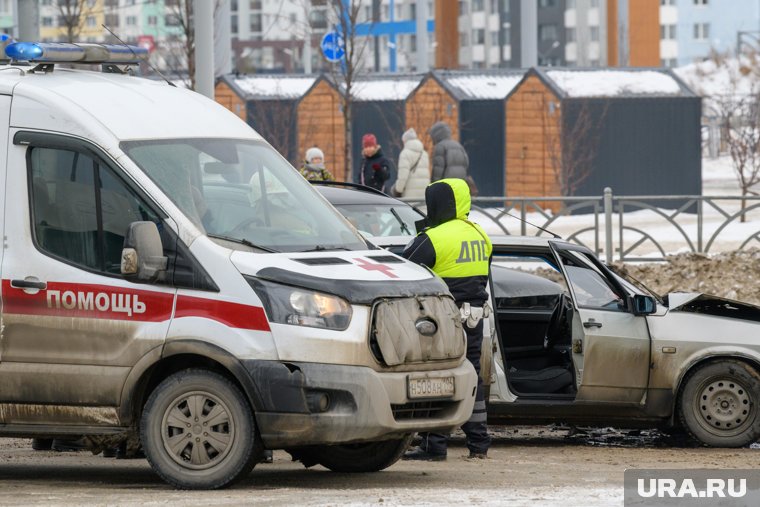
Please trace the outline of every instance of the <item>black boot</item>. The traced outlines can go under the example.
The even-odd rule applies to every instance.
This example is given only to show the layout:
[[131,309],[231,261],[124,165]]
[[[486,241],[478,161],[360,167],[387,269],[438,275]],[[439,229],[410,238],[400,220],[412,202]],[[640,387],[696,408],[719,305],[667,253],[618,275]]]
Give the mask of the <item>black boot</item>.
[[431,453],[425,450],[421,447],[413,447],[406,452],[402,457],[403,460],[433,461],[445,461],[448,456],[445,454],[439,454]]
[[73,452],[80,451],[88,449],[82,438],[73,440],[69,439],[54,439],[52,443],[52,450],[60,452]]

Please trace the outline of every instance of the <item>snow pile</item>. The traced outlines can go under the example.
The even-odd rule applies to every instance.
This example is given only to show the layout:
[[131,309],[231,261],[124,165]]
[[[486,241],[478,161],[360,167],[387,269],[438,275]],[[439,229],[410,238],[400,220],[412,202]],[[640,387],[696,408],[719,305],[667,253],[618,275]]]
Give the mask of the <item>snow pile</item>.
[[262,76],[243,76],[234,79],[235,84],[249,97],[268,97],[282,99],[297,99],[304,95],[314,83],[317,78],[311,77]]
[[420,79],[380,79],[376,80],[357,81],[352,87],[354,99],[358,101],[400,101],[405,100],[409,95],[420,83]]
[[453,77],[446,79],[449,85],[456,89],[465,97],[471,99],[505,99],[507,96],[523,78],[523,74],[511,75],[470,75]]
[[760,305],[760,249],[749,249],[741,251],[726,252],[711,256],[690,253],[668,256],[665,263],[627,264],[615,263],[621,270],[630,274],[661,295],[676,291],[689,292],[700,292],[753,304]]
[[673,70],[694,92],[703,97],[726,95],[744,95],[752,93],[757,93],[760,88],[760,83],[758,79],[758,62],[751,58],[745,57],[739,59],[733,58],[721,60],[712,59],[701,62],[690,64]]
[[547,71],[548,77],[553,80],[569,97],[608,97],[638,95],[678,95],[683,92],[677,81],[667,74],[654,71],[553,71]]

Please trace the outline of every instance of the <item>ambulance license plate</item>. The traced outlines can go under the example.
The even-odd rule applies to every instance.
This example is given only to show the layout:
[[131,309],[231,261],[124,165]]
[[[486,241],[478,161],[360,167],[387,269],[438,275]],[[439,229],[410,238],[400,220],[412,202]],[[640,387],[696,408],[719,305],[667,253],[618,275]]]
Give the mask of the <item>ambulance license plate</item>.
[[455,389],[454,377],[430,378],[408,378],[408,396],[410,399],[429,398],[435,398],[450,397],[454,395]]

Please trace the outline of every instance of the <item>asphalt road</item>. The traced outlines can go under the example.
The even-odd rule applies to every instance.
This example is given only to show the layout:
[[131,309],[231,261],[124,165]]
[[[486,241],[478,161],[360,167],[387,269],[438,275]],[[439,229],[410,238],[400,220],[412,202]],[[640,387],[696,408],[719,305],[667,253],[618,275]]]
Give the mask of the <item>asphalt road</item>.
[[292,463],[287,453],[276,450],[274,464],[261,464],[245,479],[230,489],[210,492],[189,492],[172,490],[153,474],[145,460],[118,460],[94,456],[87,452],[66,453],[31,451],[30,440],[0,439],[0,505],[237,505],[254,503],[258,506],[281,505],[457,505],[545,505],[568,506],[621,505],[623,473],[626,468],[757,468],[760,449],[707,449],[672,441],[653,432],[632,433],[609,430],[570,434],[566,429],[543,427],[515,428],[494,428],[495,440],[487,460],[468,461],[464,457],[467,453],[459,438],[451,445],[447,462],[400,462],[383,472],[357,475],[332,473],[320,467],[306,469],[299,463]]

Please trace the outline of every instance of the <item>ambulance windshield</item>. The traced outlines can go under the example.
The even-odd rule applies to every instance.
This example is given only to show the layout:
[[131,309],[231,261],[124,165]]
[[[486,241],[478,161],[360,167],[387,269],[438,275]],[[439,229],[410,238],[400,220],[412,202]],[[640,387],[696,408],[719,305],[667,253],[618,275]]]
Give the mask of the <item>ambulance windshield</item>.
[[224,245],[251,244],[273,251],[342,250],[358,250],[367,248],[367,244],[351,225],[319,195],[303,177],[266,143],[248,140],[201,138],[203,139],[171,139],[123,142],[121,146],[124,151],[201,230],[210,237],[229,239]]

